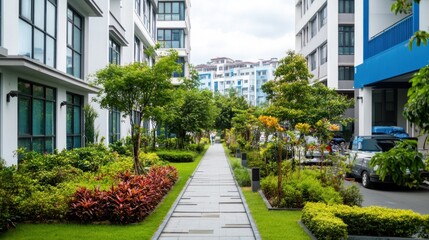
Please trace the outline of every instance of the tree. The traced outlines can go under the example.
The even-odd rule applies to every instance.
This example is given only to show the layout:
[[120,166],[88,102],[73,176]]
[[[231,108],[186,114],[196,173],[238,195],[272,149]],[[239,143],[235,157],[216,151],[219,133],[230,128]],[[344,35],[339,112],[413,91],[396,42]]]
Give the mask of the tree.
[[85,105],[83,109],[84,111],[85,125],[84,129],[85,135],[85,143],[86,145],[94,143],[96,140],[96,136],[97,134],[95,130],[95,126],[94,124],[95,120],[98,116],[98,114],[96,110],[90,105]]
[[[412,0],[395,0],[391,7],[391,11],[392,11],[396,14],[400,13],[401,14],[407,14],[412,13]],[[415,45],[420,46],[422,42],[425,46],[426,45],[429,38],[429,32],[423,30],[419,30],[414,33],[414,34],[410,39],[409,43],[409,47],[411,50],[414,42],[415,40],[417,44]],[[422,0],[414,0],[415,3],[419,4]]]
[[112,64],[96,73],[96,77],[95,84],[102,87],[98,95],[98,101],[102,108],[111,109],[116,109],[122,112],[124,116],[129,116],[131,128],[131,137],[133,145],[134,169],[136,174],[142,173],[143,169],[139,161],[139,153],[141,141],[141,127],[143,119],[147,119],[151,116],[150,111],[152,106],[158,106],[164,103],[170,92],[169,91],[173,87],[170,79],[174,71],[180,71],[179,65],[176,62],[178,52],[172,51],[167,55],[159,58],[153,66],[150,66],[145,63],[136,62],[125,66],[116,65]]
[[212,99],[212,93],[207,90],[201,91],[197,89],[188,90],[179,88],[175,92],[175,101],[171,104],[170,113],[171,118],[168,120],[167,124],[172,132],[176,133],[179,143],[179,148],[184,148],[186,140],[187,133],[195,133],[200,131],[203,129],[211,129],[214,125],[214,121],[217,111]]
[[321,119],[326,119],[332,122],[337,122],[343,119],[342,116],[347,109],[353,106],[353,100],[349,99],[345,96],[338,93],[333,89],[330,89],[321,83],[309,84],[309,80],[312,76],[308,71],[307,64],[304,57],[289,50],[287,56],[281,60],[279,67],[276,71],[277,80],[269,82],[263,85],[263,91],[267,94],[271,104],[267,107],[265,115],[269,115],[277,117],[280,121],[284,121],[288,122],[290,126],[294,126],[298,123],[308,123],[313,125]]
[[232,127],[232,119],[236,116],[239,111],[244,110],[248,110],[249,106],[244,97],[238,96],[237,92],[232,89],[231,88],[227,95],[222,95],[218,94],[214,96],[215,103],[220,112],[216,117],[215,124],[216,129],[223,131]]

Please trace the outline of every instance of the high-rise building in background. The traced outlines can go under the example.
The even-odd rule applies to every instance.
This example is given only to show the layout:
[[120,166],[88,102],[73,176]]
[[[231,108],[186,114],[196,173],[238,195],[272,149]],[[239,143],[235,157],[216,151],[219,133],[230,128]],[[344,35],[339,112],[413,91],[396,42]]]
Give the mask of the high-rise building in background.
[[419,5],[412,0],[412,12],[407,14],[394,14],[391,10],[392,0],[362,0],[356,7],[355,19],[356,27],[355,81],[354,85],[355,89],[358,124],[356,124],[356,133],[360,135],[367,135],[371,134],[373,126],[390,125],[403,127],[412,137],[420,136],[419,144],[423,146],[425,136],[421,136],[413,124],[406,120],[402,113],[407,99],[407,92],[411,85],[409,81],[415,72],[429,63],[429,46],[416,47],[415,43],[411,51],[407,46],[415,31],[429,29],[429,16],[426,12],[429,8],[429,0],[422,0]]
[[[99,115],[94,125],[100,140],[104,139],[105,144],[114,142],[128,135],[130,128],[128,120],[123,118],[119,111],[102,109],[92,99],[99,89],[89,84],[90,76],[110,64],[124,65],[137,61],[153,65],[155,58],[147,55],[144,50],[155,46],[157,39],[167,47],[177,49],[184,62],[189,60],[189,31],[189,1],[168,2],[149,0],[135,0],[131,1],[115,0],[16,0],[12,1],[0,0],[0,115],[0,157],[10,165],[18,163],[14,151],[21,147],[40,152],[51,152],[55,149],[69,149],[81,147],[85,144],[83,113],[83,105],[90,104],[95,108]],[[161,12],[158,24],[163,27],[157,31],[157,11]]]
[[218,58],[213,58],[208,64],[200,64],[195,67],[199,74],[200,84],[200,89],[208,89],[215,93],[226,94],[233,89],[239,95],[244,97],[250,105],[255,106],[263,105],[266,101],[266,95],[261,88],[263,84],[270,80],[274,80],[274,73],[278,65],[278,61],[275,57],[269,60],[261,60],[257,62],[254,62],[235,60],[225,57]]
[[159,0],[158,3],[157,28],[157,39],[161,46],[158,54],[163,54],[170,49],[174,49],[178,52],[179,56],[178,62],[182,64],[182,73],[176,72],[173,77],[173,83],[178,84],[181,77],[189,76],[189,69],[188,65],[190,61],[190,53],[191,49],[190,40],[190,27],[191,29],[189,11],[191,5],[190,0],[178,0],[174,1],[168,0]]
[[[297,0],[295,7],[295,31],[296,35],[295,48],[296,52],[301,54],[307,59],[309,71],[314,75],[312,82],[320,82],[344,95],[350,98],[354,98],[354,61],[355,49],[354,45],[355,39],[354,29],[355,9],[355,0]],[[354,117],[354,109],[350,109],[345,113],[345,117]],[[350,135],[352,128],[352,123],[344,129]]]

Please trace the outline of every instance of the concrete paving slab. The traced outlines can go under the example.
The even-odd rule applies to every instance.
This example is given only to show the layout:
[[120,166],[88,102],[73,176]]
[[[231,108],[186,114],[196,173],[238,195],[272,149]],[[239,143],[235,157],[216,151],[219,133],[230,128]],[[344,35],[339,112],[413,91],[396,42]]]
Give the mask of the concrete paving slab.
[[235,181],[223,148],[221,144],[215,144],[210,147],[201,161],[190,181],[187,184],[162,224],[153,238],[154,239],[168,240],[197,239],[238,240],[251,240],[260,239],[260,237],[241,192]]

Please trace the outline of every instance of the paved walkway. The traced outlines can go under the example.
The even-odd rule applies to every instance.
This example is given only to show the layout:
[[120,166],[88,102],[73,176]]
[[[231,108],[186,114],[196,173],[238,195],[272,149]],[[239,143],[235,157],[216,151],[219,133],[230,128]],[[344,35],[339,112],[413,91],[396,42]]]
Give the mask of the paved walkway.
[[221,144],[215,144],[210,147],[201,161],[193,176],[184,189],[155,235],[153,239],[169,240],[172,239],[208,239],[249,240],[260,239],[259,234],[253,222],[246,204],[242,196],[241,190],[236,185],[227,159]]

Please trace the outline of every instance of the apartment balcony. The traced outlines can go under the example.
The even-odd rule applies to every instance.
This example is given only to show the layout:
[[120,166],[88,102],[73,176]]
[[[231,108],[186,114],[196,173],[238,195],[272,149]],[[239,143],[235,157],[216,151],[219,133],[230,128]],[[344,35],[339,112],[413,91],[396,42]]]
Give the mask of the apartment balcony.
[[413,15],[410,15],[386,29],[376,35],[368,41],[368,44],[365,50],[365,59],[369,58],[395,46],[407,40],[412,36],[413,32]]
[[109,26],[109,30],[110,34],[119,44],[123,46],[127,46],[128,44],[128,42],[126,40],[125,34],[126,30],[125,29],[120,23],[114,15],[110,11]]

